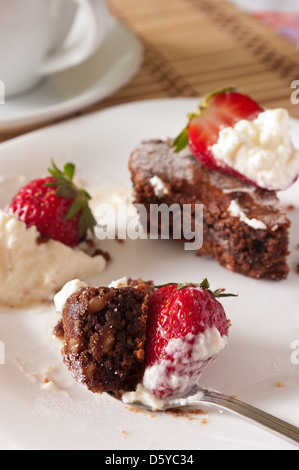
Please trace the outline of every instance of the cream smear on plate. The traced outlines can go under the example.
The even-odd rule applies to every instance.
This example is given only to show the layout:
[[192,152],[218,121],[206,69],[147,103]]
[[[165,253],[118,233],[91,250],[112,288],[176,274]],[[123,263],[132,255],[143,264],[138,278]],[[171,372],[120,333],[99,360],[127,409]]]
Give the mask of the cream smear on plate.
[[57,241],[51,240],[39,243],[40,235],[35,226],[27,228],[25,224],[4,211],[0,209],[0,305],[13,308],[20,307],[26,307],[32,304],[48,300],[71,279],[78,278],[85,278],[98,274],[106,268],[106,261],[102,255],[90,256],[79,248],[73,249]]

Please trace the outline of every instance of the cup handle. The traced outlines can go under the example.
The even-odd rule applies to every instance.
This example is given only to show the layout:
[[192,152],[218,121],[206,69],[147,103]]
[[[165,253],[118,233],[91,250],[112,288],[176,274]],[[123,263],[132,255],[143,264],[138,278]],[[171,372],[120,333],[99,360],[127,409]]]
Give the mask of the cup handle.
[[108,30],[110,13],[106,0],[69,0],[75,3],[80,7],[83,8],[86,16],[87,22],[84,28],[84,34],[73,44],[69,47],[65,48],[62,47],[49,55],[45,60],[39,71],[40,76],[44,76],[68,69],[83,62],[91,56],[98,48],[104,39]]

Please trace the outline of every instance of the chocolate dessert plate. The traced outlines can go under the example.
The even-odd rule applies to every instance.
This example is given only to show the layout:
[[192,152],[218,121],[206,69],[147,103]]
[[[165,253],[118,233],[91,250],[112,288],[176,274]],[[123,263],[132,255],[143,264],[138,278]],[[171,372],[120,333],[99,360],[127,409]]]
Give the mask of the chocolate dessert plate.
[[[51,334],[57,322],[57,315],[51,302],[24,310],[0,310],[0,449],[83,449],[151,450],[234,449],[295,449],[294,445],[267,431],[228,413],[222,413],[211,408],[202,409],[202,413],[187,409],[183,414],[138,412],[105,394],[95,395],[73,380],[63,364],[60,352],[61,342]],[[157,285],[172,282],[200,282],[207,277],[213,288],[224,287],[230,292],[239,293],[238,297],[221,299],[231,323],[229,345],[201,377],[201,384],[245,401],[298,427],[299,423],[299,319],[298,315],[299,285],[299,182],[278,196],[287,210],[291,222],[289,263],[290,271],[288,279],[280,281],[256,280],[228,271],[212,259],[196,256],[177,242],[138,237],[133,238],[130,231],[123,241],[108,238],[102,241],[103,250],[109,252],[111,259],[106,270],[97,277],[85,281],[103,286],[124,276],[154,280]],[[130,214],[131,184],[128,163],[130,155],[139,142],[146,139],[165,139],[176,136],[186,123],[186,115],[197,106],[199,99],[180,98],[148,101],[119,106],[30,133],[0,145],[0,208],[4,207],[23,182],[45,174],[52,157],[59,166],[71,160],[77,167],[77,176],[94,197],[93,204],[96,214],[101,202],[113,204],[122,214],[125,208]],[[299,146],[299,122],[292,119],[292,134],[295,145]]]

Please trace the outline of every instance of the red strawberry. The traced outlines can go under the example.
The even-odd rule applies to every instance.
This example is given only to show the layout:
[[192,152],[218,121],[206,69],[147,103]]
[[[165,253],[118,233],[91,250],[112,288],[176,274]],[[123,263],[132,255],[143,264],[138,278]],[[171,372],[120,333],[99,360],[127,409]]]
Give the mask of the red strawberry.
[[96,222],[89,208],[88,203],[90,197],[86,191],[78,189],[73,182],[73,178],[75,170],[75,166],[70,163],[64,166],[64,171],[59,170],[52,161],[53,167],[48,170],[52,176],[37,179],[32,181],[21,189],[5,210],[15,216],[29,227],[35,226],[42,236],[59,241],[71,247],[76,246],[85,236],[88,229],[93,230]]
[[176,139],[173,144],[177,152],[189,145],[194,156],[204,165],[210,168],[219,170],[231,175],[246,179],[245,177],[226,165],[216,161],[211,150],[212,146],[218,141],[220,131],[224,128],[229,127],[233,127],[239,120],[253,120],[257,118],[260,113],[265,110],[249,97],[237,92],[232,87],[209,94],[202,102],[197,112],[189,115],[188,125]]
[[152,296],[149,302],[149,311],[146,348],[146,368],[144,378],[144,386],[160,398],[164,398],[185,392],[196,383],[202,371],[217,355],[223,347],[228,334],[229,327],[224,308],[216,298],[230,296],[232,294],[223,294],[224,290],[210,291],[208,282],[206,278],[201,284],[170,284],[157,289]]

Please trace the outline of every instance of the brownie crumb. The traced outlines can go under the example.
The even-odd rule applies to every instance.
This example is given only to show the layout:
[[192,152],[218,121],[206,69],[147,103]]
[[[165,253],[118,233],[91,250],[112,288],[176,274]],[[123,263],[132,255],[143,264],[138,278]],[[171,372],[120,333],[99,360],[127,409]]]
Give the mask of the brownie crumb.
[[54,328],[53,331],[53,335],[59,339],[63,339],[64,337],[64,332],[62,320],[60,320]]
[[107,252],[100,249],[96,249],[93,254],[92,257],[98,256],[100,255],[107,261],[105,262],[110,262],[112,260],[111,255]]
[[288,385],[288,383],[283,381],[278,381],[280,382],[276,382],[275,385],[277,388],[286,388]]
[[189,420],[193,420],[198,418],[196,417],[199,416],[206,415],[206,412],[200,409],[194,408],[196,409],[190,408],[185,408],[187,409],[179,408],[172,408],[168,410],[166,410],[166,413],[171,415],[174,417],[178,417],[185,418]]
[[39,245],[44,244],[49,242],[50,238],[50,237],[45,236],[41,234],[36,238],[36,244]]
[[288,212],[292,212],[296,210],[296,207],[292,204],[286,206],[286,211]]

